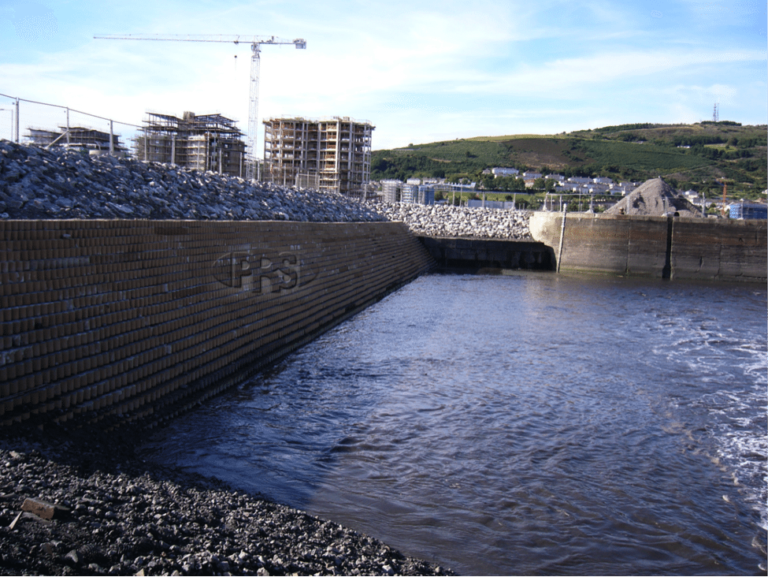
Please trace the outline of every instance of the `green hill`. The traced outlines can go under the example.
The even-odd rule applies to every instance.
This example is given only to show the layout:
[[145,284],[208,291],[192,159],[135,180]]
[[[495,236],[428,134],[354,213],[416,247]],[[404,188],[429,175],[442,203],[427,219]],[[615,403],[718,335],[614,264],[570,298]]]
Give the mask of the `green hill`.
[[485,169],[497,166],[544,172],[556,172],[568,176],[608,176],[616,180],[641,181],[661,175],[676,188],[713,192],[722,188],[719,181],[726,180],[730,194],[757,199],[768,186],[766,150],[766,126],[742,126],[734,122],[722,121],[685,125],[631,124],[553,135],[517,135],[474,138],[424,144],[397,149],[373,151],[371,179],[422,177],[445,177],[453,181],[464,178],[483,183],[487,189],[498,188],[499,182],[481,172]]

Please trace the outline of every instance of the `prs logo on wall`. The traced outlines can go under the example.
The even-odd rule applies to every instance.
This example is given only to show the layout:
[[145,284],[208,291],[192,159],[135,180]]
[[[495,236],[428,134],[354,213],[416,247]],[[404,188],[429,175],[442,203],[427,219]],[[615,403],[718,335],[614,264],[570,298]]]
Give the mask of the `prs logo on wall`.
[[299,255],[285,252],[274,254],[261,253],[257,254],[250,254],[246,252],[231,252],[223,255],[216,260],[212,266],[214,278],[223,285],[227,287],[255,293],[256,295],[290,291],[306,285],[312,281],[317,275]]

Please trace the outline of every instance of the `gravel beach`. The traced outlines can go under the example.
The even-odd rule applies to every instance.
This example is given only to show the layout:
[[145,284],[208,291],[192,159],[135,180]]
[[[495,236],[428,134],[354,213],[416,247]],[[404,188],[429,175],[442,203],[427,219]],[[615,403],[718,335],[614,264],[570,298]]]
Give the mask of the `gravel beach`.
[[[218,481],[152,466],[151,470],[132,452],[137,440],[126,436],[94,442],[89,434],[50,429],[44,434],[28,431],[25,436],[0,438],[0,574],[147,575],[449,575],[454,573],[438,565],[407,557],[377,540],[294,509],[238,491],[231,490]],[[38,508],[37,514],[21,510]]]

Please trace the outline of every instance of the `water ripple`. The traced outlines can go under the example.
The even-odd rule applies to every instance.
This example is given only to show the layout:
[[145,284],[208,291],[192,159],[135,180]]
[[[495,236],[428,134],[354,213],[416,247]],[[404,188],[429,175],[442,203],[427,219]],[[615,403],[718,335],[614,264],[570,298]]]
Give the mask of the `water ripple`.
[[752,288],[531,274],[509,277],[423,277],[340,326],[244,386],[161,431],[146,450],[155,459],[202,472],[370,533],[414,555],[439,561],[465,574],[690,574],[754,573],[764,557],[766,517],[766,371],[766,292]]

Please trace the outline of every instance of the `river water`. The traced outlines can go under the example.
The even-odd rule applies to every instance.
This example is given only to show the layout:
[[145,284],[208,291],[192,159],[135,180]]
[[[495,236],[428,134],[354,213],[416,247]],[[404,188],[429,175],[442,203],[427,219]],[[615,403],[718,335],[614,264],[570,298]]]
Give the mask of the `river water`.
[[527,273],[507,276],[423,276],[256,377],[160,430],[144,450],[149,459],[226,480],[232,485],[308,511],[377,537],[406,553],[442,564],[464,574],[765,574],[768,348],[766,287]]

